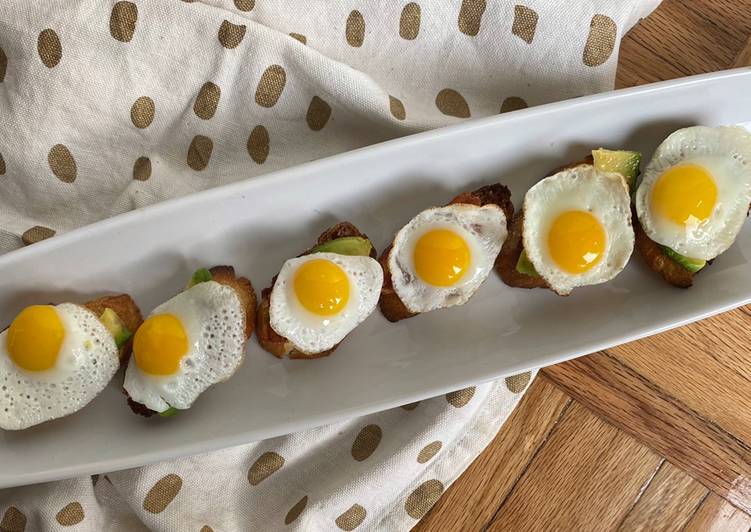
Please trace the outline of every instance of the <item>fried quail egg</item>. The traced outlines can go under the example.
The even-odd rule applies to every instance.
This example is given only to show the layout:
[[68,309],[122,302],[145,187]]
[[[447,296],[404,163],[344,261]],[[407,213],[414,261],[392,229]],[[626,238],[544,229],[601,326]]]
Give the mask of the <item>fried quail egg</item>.
[[90,310],[76,304],[65,303],[57,305],[37,305],[28,307],[19,313],[8,328],[0,334],[0,428],[11,430],[24,429],[43,422],[72,414],[85,406],[105,388],[119,368],[118,348],[110,332]]
[[625,266],[633,250],[634,242],[628,187],[622,175],[600,171],[589,165],[581,165],[557,173],[540,181],[529,190],[524,198],[523,246],[535,269],[556,293],[567,296],[574,287],[603,283],[615,277]]
[[427,209],[416,216],[396,234],[388,260],[394,290],[410,312],[421,313],[466,303],[487,277],[507,235],[507,224],[505,214],[499,206],[492,204],[481,206],[457,203],[442,207]]
[[352,256],[321,252],[287,260],[282,267],[274,284],[270,298],[270,325],[275,332],[290,341],[298,351],[308,354],[317,354],[335,347],[351,331],[369,316],[376,307],[383,281],[383,272],[379,262],[367,256]]
[[712,127],[696,126],[678,130],[667,137],[657,149],[644,174],[636,196],[636,208],[639,220],[646,234],[654,241],[670,248],[681,255],[694,259],[711,260],[726,250],[735,240],[746,218],[751,200],[751,134],[739,127]]
[[136,331],[133,343],[133,354],[126,371],[124,387],[131,399],[161,414],[170,409],[188,409],[200,394],[214,384],[229,379],[244,361],[246,341],[244,330],[246,317],[241,301],[233,288],[214,281],[206,281],[195,285],[157,307]]

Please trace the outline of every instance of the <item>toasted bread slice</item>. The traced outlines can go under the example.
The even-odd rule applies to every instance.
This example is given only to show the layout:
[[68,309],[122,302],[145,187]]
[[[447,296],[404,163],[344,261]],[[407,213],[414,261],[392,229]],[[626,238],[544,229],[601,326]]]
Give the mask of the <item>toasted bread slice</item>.
[[548,286],[545,280],[540,276],[528,275],[520,272],[516,269],[519,258],[523,250],[522,232],[523,224],[523,210],[519,210],[514,217],[509,234],[502,247],[495,264],[495,269],[505,284],[514,287],[525,288],[529,289],[534,288],[547,288]]
[[[272,290],[277,278],[275,275],[270,286],[263,290],[256,318],[256,335],[262,348],[278,358],[303,359],[313,359],[327,356],[336,350],[339,344],[328,350],[313,354],[307,354],[296,349],[288,339],[276,333],[270,325],[270,299]],[[354,225],[348,222],[341,222],[324,231],[318,238],[316,244],[317,246],[342,237],[357,237],[368,238],[365,234],[361,233]],[[371,258],[376,258],[376,250],[371,248]],[[310,254],[311,248],[298,256]]]
[[[237,277],[232,266],[214,266],[208,270],[212,275],[212,280],[229,287],[233,289],[240,300],[244,314],[245,330],[245,342],[243,346],[243,350],[246,348],[248,340],[252,334],[256,320],[256,314],[257,298],[253,287],[251,283],[247,278],[241,277]],[[145,417],[149,417],[157,413],[144,405],[133,400],[129,395],[125,389],[122,390],[126,396],[128,404],[133,412]],[[135,327],[133,331],[135,334]]]
[[[458,195],[449,202],[449,204],[468,204],[478,206],[493,204],[498,205],[506,216],[507,228],[510,228],[514,210],[509,189],[499,183],[482,187],[472,192],[465,192]],[[387,247],[378,259],[384,271],[384,282],[379,301],[379,306],[382,313],[390,322],[396,322],[417,315],[408,310],[394,289],[392,277],[388,263],[393,244]]]
[[632,219],[635,235],[635,246],[639,251],[648,267],[655,272],[660,274],[665,281],[677,287],[684,288],[690,287],[693,283],[693,277],[695,274],[687,270],[670,258],[666,256],[661,247],[647,236],[634,210],[632,214]]
[[[83,306],[93,312],[98,318],[104,313],[105,309],[109,308],[114,311],[130,332],[133,334],[143,321],[141,313],[139,308],[132,298],[127,294],[120,294],[113,296],[106,296],[87,302]],[[131,353],[132,347],[133,335],[119,348],[119,354],[120,364],[124,365],[127,361]]]

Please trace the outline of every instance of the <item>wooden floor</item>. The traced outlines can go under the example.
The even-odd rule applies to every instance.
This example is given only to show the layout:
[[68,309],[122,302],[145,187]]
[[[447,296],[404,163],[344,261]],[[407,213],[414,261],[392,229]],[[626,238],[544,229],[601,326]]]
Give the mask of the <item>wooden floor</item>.
[[[746,307],[670,332],[544,369],[493,442],[416,526],[417,531],[440,530],[552,530],[601,531],[616,530],[751,531],[751,307]],[[622,42],[616,86],[624,87],[751,64],[751,1],[726,0],[664,1],[657,11],[630,32]]]

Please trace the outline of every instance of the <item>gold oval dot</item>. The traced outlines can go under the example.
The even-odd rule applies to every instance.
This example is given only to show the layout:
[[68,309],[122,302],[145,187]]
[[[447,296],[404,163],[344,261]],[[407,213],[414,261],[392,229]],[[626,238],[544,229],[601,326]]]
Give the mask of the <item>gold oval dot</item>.
[[308,496],[306,495],[291,508],[286,515],[284,521],[285,525],[288,525],[295,521],[304,510],[307,504],[308,500]]
[[524,99],[515,96],[511,96],[504,99],[500,109],[500,113],[504,113],[527,108],[529,106]]
[[201,171],[205,169],[209,163],[213,149],[213,141],[208,137],[201,135],[196,135],[191,142],[188,150],[187,159],[188,166],[194,170]]
[[434,441],[425,446],[419,453],[417,458],[417,462],[421,464],[425,463],[435,456],[439,452],[442,447],[442,442],[438,441]]
[[445,395],[447,402],[456,408],[461,408],[465,406],[470,402],[473,397],[475,393],[476,389],[475,387],[471,387],[449,393]]
[[155,114],[155,105],[153,100],[147,96],[141,96],[132,105],[130,114],[132,122],[136,127],[142,129],[148,127],[153,121]]
[[538,21],[538,15],[536,11],[524,5],[515,5],[515,14],[512,26],[512,34],[517,36],[529,44],[532,44]]
[[24,532],[26,528],[27,520],[26,516],[14,506],[10,506],[4,514],[2,520],[0,520],[0,530],[10,532]]
[[129,1],[118,1],[112,8],[109,25],[111,34],[114,39],[123,42],[130,42],[133,37],[138,16],[138,10],[136,5]]
[[283,92],[286,82],[286,72],[282,66],[276,64],[270,66],[265,70],[260,79],[255,94],[255,100],[258,105],[269,108],[275,105]]
[[400,407],[405,410],[410,411],[414,410],[420,403],[420,401],[417,401],[409,404],[403,405]]
[[246,25],[235,25],[226,20],[224,20],[221,25],[218,34],[218,38],[222,46],[228,49],[235,49],[242,41],[246,31]]
[[247,143],[247,150],[252,160],[258,164],[263,164],[266,160],[269,154],[270,148],[270,141],[267,129],[262,125],[258,125],[252,130]]
[[399,120],[404,120],[406,117],[406,112],[405,108],[403,104],[399,99],[395,97],[390,95],[389,97],[390,111],[393,116]]
[[307,40],[305,36],[301,34],[297,33],[290,33],[289,35],[303,44],[307,44]]
[[410,2],[403,8],[400,19],[399,34],[401,38],[408,40],[414,40],[419,34],[421,18],[421,7],[415,2]]
[[413,519],[421,519],[438,500],[444,491],[444,487],[442,483],[436,479],[432,479],[423,483],[414,490],[408,497],[405,503],[405,510]]
[[183,482],[180,476],[173,474],[168,474],[155,483],[146,496],[143,503],[143,508],[148,512],[155,514],[160,513],[166,509],[168,505],[172,502],[181,490]]
[[22,235],[22,240],[25,245],[30,245],[51,237],[57,233],[55,231],[47,227],[41,226],[35,226],[25,231]]
[[234,0],[235,5],[238,10],[247,12],[252,10],[255,5],[255,0]]
[[0,154],[0,175],[4,175],[6,172],[6,165],[3,157],[1,153]]
[[345,34],[348,44],[353,47],[359,47],[363,44],[365,36],[365,21],[363,15],[357,10],[353,10],[349,15],[346,22],[346,29]]
[[214,532],[212,527],[208,526],[209,525],[204,525],[200,530],[199,532]]
[[331,114],[331,108],[327,102],[317,96],[314,96],[309,105],[306,116],[307,123],[310,129],[314,131],[319,131],[325,126],[329,119]]
[[8,60],[4,50],[0,46],[0,83],[3,83],[6,73]]
[[357,435],[352,445],[351,452],[353,458],[358,461],[363,461],[371,456],[378,446],[382,438],[382,430],[378,425],[372,424],[364,427]]
[[247,475],[249,483],[253,486],[257,485],[277,471],[283,466],[285,462],[284,458],[275,452],[265,452],[253,463],[249,470]]
[[50,149],[48,156],[48,163],[54,175],[63,182],[70,183],[75,181],[77,173],[77,168],[76,163],[69,149],[64,144],[57,144]]
[[471,114],[468,104],[462,95],[455,90],[446,88],[442,90],[437,94],[435,102],[437,107],[443,114],[460,118],[469,118]]
[[458,27],[461,32],[469,36],[475,36],[480,32],[481,20],[486,8],[486,0],[463,0],[460,10],[458,20]]
[[350,531],[355,529],[365,520],[367,513],[364,507],[358,504],[354,504],[347,510],[334,520],[336,524],[341,530]]
[[208,81],[201,88],[194,104],[193,109],[197,116],[205,120],[211,119],[214,115],[218,106],[221,94],[221,88],[212,82]]
[[141,156],[134,162],[132,174],[133,179],[140,181],[145,181],[149,179],[151,175],[152,169],[151,160],[147,157]]
[[601,14],[597,14],[592,17],[590,24],[590,28],[583,54],[583,63],[588,66],[592,67],[601,65],[607,61],[614,49],[617,32],[617,27],[615,23],[610,17]]
[[58,512],[56,516],[56,519],[59,524],[63,526],[72,526],[82,522],[85,516],[82,506],[79,502],[71,502]]
[[62,55],[62,47],[58,36],[54,30],[48,28],[39,33],[37,47],[39,56],[44,65],[49,68],[53,68],[60,62]]
[[505,378],[505,383],[507,387],[511,392],[516,393],[520,393],[524,391],[530,381],[531,377],[531,373],[529,372],[524,373],[508,377]]

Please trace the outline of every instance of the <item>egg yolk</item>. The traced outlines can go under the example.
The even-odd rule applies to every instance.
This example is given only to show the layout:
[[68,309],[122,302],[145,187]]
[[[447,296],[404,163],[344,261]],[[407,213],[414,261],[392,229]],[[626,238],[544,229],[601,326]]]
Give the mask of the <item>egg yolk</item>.
[[315,259],[303,263],[298,269],[294,278],[294,289],[296,297],[305,309],[317,315],[330,316],[338,313],[344,309],[349,300],[350,286],[349,280],[344,270],[331,261],[323,259]]
[[144,372],[155,375],[170,375],[177,372],[181,360],[188,350],[188,339],[182,324],[178,318],[170,314],[160,314],[148,317],[135,333],[133,344],[133,352],[136,364]]
[[667,169],[656,181],[651,192],[651,203],[657,214],[679,225],[696,225],[708,219],[713,211],[717,198],[717,187],[709,172],[701,166],[694,164],[683,164]]
[[471,260],[471,255],[469,247],[463,238],[455,232],[445,229],[428,231],[419,238],[414,247],[414,263],[416,272],[423,281],[434,286],[451,286],[455,284],[462,278],[469,268]]
[[65,330],[56,309],[52,306],[42,305],[36,305],[25,308],[12,322],[7,333],[7,347],[10,357],[17,366],[28,371],[43,371],[51,368],[55,365],[65,334]]
[[606,235],[604,229],[596,218],[588,212],[582,211],[569,211],[561,214],[554,220],[548,234],[548,249],[553,260],[561,269],[569,273],[578,274],[588,271],[600,261],[604,252],[606,243]]

